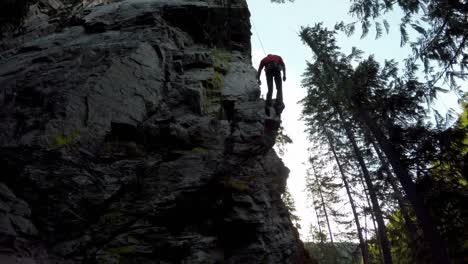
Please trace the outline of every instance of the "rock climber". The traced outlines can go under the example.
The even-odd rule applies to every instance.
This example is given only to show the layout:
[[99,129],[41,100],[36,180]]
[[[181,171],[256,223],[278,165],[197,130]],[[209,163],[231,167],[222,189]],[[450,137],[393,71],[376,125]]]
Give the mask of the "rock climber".
[[277,55],[269,54],[261,60],[257,73],[257,81],[260,86],[261,84],[260,77],[262,69],[265,68],[265,71],[268,89],[265,110],[266,113],[269,117],[272,98],[273,88],[273,79],[274,79],[277,92],[275,107],[276,113],[280,115],[284,108],[282,91],[281,72],[283,70],[283,81],[286,81],[286,68],[282,58]]

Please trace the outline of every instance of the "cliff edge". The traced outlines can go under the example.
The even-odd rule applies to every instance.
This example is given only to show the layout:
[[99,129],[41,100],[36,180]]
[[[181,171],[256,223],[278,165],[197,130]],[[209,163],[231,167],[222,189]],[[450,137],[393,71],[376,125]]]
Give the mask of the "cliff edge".
[[281,198],[289,171],[272,149],[280,122],[279,118],[266,118],[250,57],[250,15],[245,1],[132,0],[122,1],[78,1],[40,0],[30,7],[24,30],[0,39],[0,237],[0,263],[243,263],[312,263],[305,251]]

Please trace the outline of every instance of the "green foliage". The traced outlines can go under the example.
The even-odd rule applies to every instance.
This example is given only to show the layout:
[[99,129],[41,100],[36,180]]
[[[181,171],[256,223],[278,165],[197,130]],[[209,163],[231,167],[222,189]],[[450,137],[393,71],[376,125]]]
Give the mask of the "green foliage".
[[282,195],[282,199],[285,205],[288,210],[290,219],[293,223],[294,225],[297,229],[301,229],[300,223],[300,219],[296,214],[296,210],[294,198],[292,196],[288,188],[286,188],[286,190]]
[[[468,40],[468,22],[466,18],[467,6],[465,2],[461,1],[429,0],[398,1],[382,0],[352,0],[349,12],[358,18],[362,26],[362,36],[366,35],[370,28],[370,21],[375,21],[376,38],[383,34],[381,27],[382,22],[388,33],[389,23],[383,18],[386,13],[398,7],[403,14],[400,25],[401,41],[402,46],[409,42],[414,54],[410,57],[411,64],[419,60],[423,63],[428,80],[433,86],[439,79],[443,78],[450,84],[452,88],[458,90],[456,79],[466,80],[466,71],[468,64],[467,56]],[[346,25],[342,22],[337,24],[336,28],[342,30],[348,34],[352,34],[355,22]],[[410,29],[418,36],[410,43]],[[431,61],[438,64],[440,68],[436,71],[431,65]]]
[[173,153],[182,155],[199,154],[207,153],[208,151],[208,149],[201,147],[195,147],[195,148],[188,150],[176,150],[172,151]]
[[329,243],[317,243],[309,242],[304,244],[306,249],[320,264],[357,264],[361,263],[359,244],[347,242],[338,242],[333,244]]
[[104,250],[104,254],[110,257],[114,257],[118,262],[119,263],[124,263],[123,260],[125,257],[125,255],[127,255],[131,254],[135,252],[137,248],[135,245],[127,245],[118,247],[111,248],[107,248],[109,249]]
[[431,177],[426,178],[419,183],[420,188],[424,190],[425,198],[430,206],[433,214],[437,216],[439,228],[448,242],[451,255],[455,263],[465,263],[468,259],[468,249],[464,246],[468,240],[468,210],[466,203],[468,196],[468,187],[467,183],[468,175],[466,170],[468,157],[468,126],[466,119],[468,111],[464,102],[465,110],[456,125],[456,126],[444,132],[443,136],[446,140],[443,154],[433,165],[429,172]]
[[[310,168],[307,170],[306,183],[306,191],[312,201],[313,208],[315,211],[317,219],[317,226],[319,230],[319,237],[324,240],[320,242],[326,241],[328,236],[329,241],[334,242],[332,239],[342,235],[333,232],[331,228],[332,223],[338,223],[344,221],[345,215],[341,214],[337,209],[342,202],[343,201],[339,194],[339,190],[343,187],[340,183],[338,183],[333,174],[326,169],[328,158],[328,153],[317,151],[315,151],[321,148],[314,144],[312,148],[315,152],[311,152],[312,157],[308,159]],[[321,234],[326,232],[321,230],[327,230],[328,234],[321,238]]]
[[222,91],[224,87],[224,75],[229,71],[231,60],[231,55],[228,51],[221,49],[214,49],[211,53],[211,57],[213,64],[214,71],[211,79],[203,83],[204,89],[203,108],[205,113],[209,113],[219,115],[220,109],[221,97]]
[[205,113],[211,113],[215,110],[220,109],[221,97],[222,91],[224,87],[224,76],[219,71],[214,71],[213,75],[211,79],[204,83],[203,106]]
[[130,234],[127,236],[127,242],[129,243],[131,243],[136,244],[141,242],[134,236]]
[[[421,262],[424,255],[420,250],[416,248],[407,231],[404,224],[404,220],[401,212],[397,211],[390,218],[387,227],[388,236],[392,244],[392,256],[395,263],[409,264],[416,263],[424,263]],[[377,241],[376,241],[375,237],[369,241],[369,247],[370,263],[380,263],[381,257]],[[430,255],[426,254],[426,258]],[[417,254],[419,257],[415,258]],[[422,240],[422,236],[420,239]],[[416,261],[419,260],[420,262]]]
[[110,255],[118,256],[131,253],[135,251],[136,247],[137,246],[131,245],[126,245],[128,246],[123,246],[115,248],[111,248],[106,250],[106,253]]
[[[452,159],[445,161],[439,162],[435,165],[435,169],[431,170],[431,178],[428,177],[418,183],[420,191],[424,196],[431,211],[437,221],[438,228],[448,243],[450,254],[452,258],[452,263],[464,263],[467,261],[468,251],[466,244],[468,240],[468,228],[466,224],[468,221],[468,210],[465,205],[468,194],[468,188],[461,174],[464,160],[458,159],[458,161]],[[392,244],[392,254],[397,263],[432,263],[431,252],[428,245],[421,236],[422,232],[420,229],[416,234],[410,234],[407,229],[403,218],[400,211],[396,211],[391,215],[390,220],[387,226],[388,235]],[[370,252],[371,258],[377,261],[379,257],[378,249]],[[375,244],[370,247],[377,248]],[[461,158],[466,160],[466,155]],[[441,162],[445,166],[440,166]],[[415,239],[410,237],[415,235]]]
[[[431,102],[442,89],[417,81],[416,77],[417,67],[410,63],[402,76],[398,76],[398,66],[392,61],[388,61],[382,66],[371,56],[364,60],[360,59],[360,52],[353,52],[348,55],[342,54],[336,44],[333,31],[329,31],[318,24],[313,27],[305,28],[301,31],[301,37],[314,53],[314,62],[308,63],[302,84],[307,90],[307,95],[302,102],[304,104],[303,117],[307,124],[309,136],[316,141],[323,141],[327,132],[331,133],[338,142],[345,142],[343,132],[347,125],[359,140],[362,148],[379,137],[378,145],[386,147],[385,158],[376,159],[374,150],[369,149],[364,156],[370,168],[380,168],[375,171],[373,181],[379,196],[385,206],[386,214],[392,216],[387,234],[392,245],[391,252],[393,259],[402,263],[425,263],[437,256],[442,264],[447,259],[439,243],[428,239],[428,233],[438,237],[437,231],[441,233],[443,240],[448,241],[448,247],[454,263],[462,263],[467,260],[456,257],[468,255],[464,246],[468,238],[466,228],[468,221],[468,215],[462,202],[468,197],[468,191],[466,187],[467,127],[462,125],[450,126],[452,117],[449,113],[445,118],[436,112],[434,125],[427,122],[428,111],[424,106],[427,98]],[[409,224],[416,221],[415,215],[419,211],[409,209],[409,220],[398,215],[400,211],[399,204],[394,201],[396,196],[406,198],[398,185],[392,186],[393,191],[386,187],[393,173],[389,170],[383,175],[385,159],[393,160],[392,167],[399,166],[399,180],[403,187],[411,187],[403,177],[409,177],[411,182],[415,179],[417,192],[413,193],[411,204],[418,204],[418,199],[425,201],[424,209],[429,212],[422,214],[420,207],[415,230],[410,228]],[[380,263],[380,251],[376,244],[371,245],[370,250],[372,263]],[[344,144],[339,144],[344,160],[354,156]],[[428,231],[427,220],[423,235],[422,222],[429,217],[436,224],[429,226],[436,232]],[[357,66],[353,67],[352,60],[358,60]],[[391,142],[391,146],[383,144],[387,141]]]
[[122,212],[121,212],[117,210],[112,210],[108,212],[101,217],[101,221],[108,225],[119,225],[123,220],[124,219],[123,216]]
[[215,69],[215,71],[224,74],[228,71],[229,71],[231,61],[232,61],[231,53],[229,51],[222,49],[214,49],[211,53],[211,57],[213,62],[213,66]]
[[225,177],[223,182],[225,187],[232,190],[243,193],[248,192],[251,190],[249,183],[249,179],[237,179],[232,177],[226,176],[228,177]]
[[213,90],[220,91],[221,91],[224,86],[224,78],[222,74],[216,71],[215,70],[212,81]]
[[[467,127],[468,125],[468,102],[466,102],[462,103],[464,110],[464,111],[461,116],[460,119],[458,126],[462,128]],[[467,145],[468,145],[468,136],[467,136],[464,141],[464,144]],[[468,151],[468,149],[467,149],[462,153],[466,154]]]
[[278,130],[278,133],[276,137],[276,141],[275,143],[276,145],[280,156],[284,156],[286,149],[287,144],[289,144],[293,143],[292,139],[284,132],[284,128],[281,124]]
[[65,135],[63,134],[56,136],[53,140],[52,147],[55,148],[61,148],[69,146],[77,142],[79,138],[79,134],[81,134],[77,131],[75,131],[69,135]]

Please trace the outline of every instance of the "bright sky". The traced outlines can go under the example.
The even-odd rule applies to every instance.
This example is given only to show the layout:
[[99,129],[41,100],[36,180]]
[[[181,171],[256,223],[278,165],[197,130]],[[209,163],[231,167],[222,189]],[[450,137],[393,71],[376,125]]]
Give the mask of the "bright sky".
[[[338,22],[342,20],[348,23],[355,20],[348,15],[349,0],[333,0],[323,1],[297,0],[293,3],[273,4],[268,0],[247,0],[251,14],[252,32],[252,64],[256,69],[260,61],[268,53],[281,55],[287,66],[287,79],[283,86],[283,94],[286,107],[282,115],[283,124],[286,134],[290,136],[294,143],[287,146],[287,151],[283,158],[284,163],[291,170],[288,181],[288,186],[295,200],[298,215],[301,219],[302,230],[300,230],[302,240],[308,237],[310,223],[316,225],[315,217],[305,192],[306,163],[308,158],[307,148],[308,144],[306,137],[304,124],[300,120],[301,107],[297,102],[305,96],[305,90],[300,85],[301,76],[305,68],[305,62],[312,59],[312,53],[300,40],[298,33],[301,26],[313,25],[319,22],[323,22],[325,26],[331,29]],[[408,47],[400,48],[399,15],[396,13],[386,17],[390,24],[390,33],[375,41],[374,32],[370,32],[368,37],[360,40],[360,32],[357,28],[355,35],[349,38],[343,35],[337,37],[338,43],[344,53],[348,53],[354,45],[365,52],[365,56],[373,54],[378,61],[382,62],[386,59],[394,59],[398,61],[406,58],[410,51]],[[456,107],[456,98],[452,96],[441,103],[443,108]],[[267,88],[264,73],[262,73],[262,94],[265,98]]]

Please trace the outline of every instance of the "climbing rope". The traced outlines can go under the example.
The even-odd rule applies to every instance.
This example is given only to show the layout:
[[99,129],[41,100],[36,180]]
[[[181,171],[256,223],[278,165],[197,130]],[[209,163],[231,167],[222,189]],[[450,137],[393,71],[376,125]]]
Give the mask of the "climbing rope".
[[265,56],[266,56],[266,53],[261,39],[259,33],[258,35],[258,31],[257,31],[255,26],[253,20],[251,20],[252,25],[254,29],[256,35],[260,43],[260,44]]

